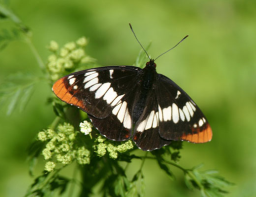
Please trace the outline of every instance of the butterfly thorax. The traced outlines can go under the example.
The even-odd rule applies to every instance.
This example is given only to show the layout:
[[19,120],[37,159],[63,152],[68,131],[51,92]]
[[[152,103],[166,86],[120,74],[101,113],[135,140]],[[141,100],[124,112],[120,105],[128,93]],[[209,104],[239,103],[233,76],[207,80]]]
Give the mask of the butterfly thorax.
[[138,99],[135,105],[133,112],[133,122],[136,123],[141,115],[143,111],[146,106],[146,99],[148,98],[149,94],[154,87],[154,85],[157,79],[158,73],[157,75],[156,68],[156,64],[155,64],[153,59],[151,59],[148,63],[147,61],[146,67],[140,71],[139,76],[139,80],[136,82],[140,85],[138,87],[140,88],[138,92],[139,92],[139,95],[136,95]]

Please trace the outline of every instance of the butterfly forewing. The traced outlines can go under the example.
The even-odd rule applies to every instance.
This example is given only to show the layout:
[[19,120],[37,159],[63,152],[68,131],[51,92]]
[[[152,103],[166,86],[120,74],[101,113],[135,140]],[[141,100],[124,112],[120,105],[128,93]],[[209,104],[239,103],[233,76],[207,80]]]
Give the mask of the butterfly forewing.
[[[159,112],[160,113],[159,117],[159,132],[161,137],[168,140],[184,140],[196,143],[202,143],[210,141],[212,137],[211,129],[208,122],[202,112],[191,98],[177,85],[173,81],[162,75],[159,75],[159,84],[157,87],[157,96]],[[168,100],[168,102],[165,101]]]
[[83,71],[81,71],[71,74],[60,79],[54,84],[53,89],[54,93],[62,100],[68,103],[76,106],[80,108],[89,114],[97,118],[103,118],[108,117],[112,110],[120,101],[131,87],[134,86],[137,73],[140,68],[129,66],[111,66],[94,69],[90,69]]

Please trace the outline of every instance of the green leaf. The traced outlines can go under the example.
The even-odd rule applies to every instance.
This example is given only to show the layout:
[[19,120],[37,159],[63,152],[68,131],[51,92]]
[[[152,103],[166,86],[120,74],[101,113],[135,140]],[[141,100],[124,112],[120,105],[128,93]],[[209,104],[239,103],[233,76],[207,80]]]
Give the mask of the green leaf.
[[7,77],[4,81],[5,82],[0,85],[0,98],[1,106],[7,105],[7,110],[6,114],[9,115],[13,113],[17,108],[19,112],[22,112],[25,108],[28,103],[28,102],[32,95],[34,87],[34,85],[38,80],[32,74],[24,73],[16,73]]
[[47,178],[49,174],[50,173],[43,173],[42,175],[38,176],[30,186],[25,195],[25,197],[37,196],[41,197],[45,196],[45,192],[47,191],[46,187],[42,188],[41,189],[41,185],[45,185],[43,184]]
[[30,147],[29,145],[27,152],[28,150],[29,168],[29,173],[32,177],[34,169],[34,168],[37,162],[38,157],[41,155],[42,151],[45,147],[46,142],[40,142],[42,141],[35,140],[31,145],[30,143]]
[[[141,49],[137,57],[135,62],[135,66],[141,68],[145,67],[146,62],[150,61],[149,60],[147,55],[143,49]],[[150,42],[145,49],[147,52],[150,47],[151,45],[151,42]]]
[[25,108],[28,103],[29,99],[30,99],[33,92],[34,86],[33,84],[29,86],[23,90],[23,94],[20,99],[20,104],[19,102],[20,106],[19,111],[22,112]]
[[195,183],[191,181],[191,177],[187,174],[185,174],[184,179],[185,183],[188,188],[192,190],[193,189],[195,189],[195,184],[192,183]]
[[59,191],[60,196],[62,194],[66,191],[68,183],[70,182],[70,180],[62,176],[59,175],[51,181],[49,185],[50,185],[50,191],[60,190]]
[[173,173],[169,170],[168,166],[164,163],[164,159],[160,156],[157,156],[156,158],[159,166],[162,170],[166,172],[166,173],[169,177],[169,179],[170,177],[173,181],[174,177]]
[[17,28],[13,27],[12,29],[2,29],[0,33],[0,50],[2,50],[12,41],[16,40],[20,38],[20,34],[18,33],[20,33]]
[[140,159],[142,158],[133,154],[129,155],[130,154],[120,154],[118,158],[119,161],[124,161],[128,163],[131,163],[133,159],[134,159],[137,158],[135,159]]
[[17,104],[19,97],[21,93],[21,89],[18,89],[11,99],[10,103],[7,110],[7,115],[10,115],[13,111],[15,107]]

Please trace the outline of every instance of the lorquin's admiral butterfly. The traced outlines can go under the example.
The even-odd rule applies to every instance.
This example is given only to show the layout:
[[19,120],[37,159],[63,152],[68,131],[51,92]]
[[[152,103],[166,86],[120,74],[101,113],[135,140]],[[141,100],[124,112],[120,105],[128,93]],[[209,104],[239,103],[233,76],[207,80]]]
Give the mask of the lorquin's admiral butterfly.
[[[109,139],[117,141],[124,141],[132,138],[135,143],[140,149],[150,151],[160,148],[171,143],[172,141],[181,140],[197,143],[204,143],[212,140],[212,130],[206,118],[192,99],[177,85],[170,79],[163,75],[156,72],[156,64],[152,58],[146,63],[146,67],[142,69],[134,66],[111,66],[89,69],[73,73],[58,80],[53,86],[54,93],[63,101],[69,104],[74,105],[86,112],[90,118],[94,126],[98,129],[101,134]],[[187,36],[176,45],[173,48],[186,38]],[[130,24],[132,32],[134,32]]]

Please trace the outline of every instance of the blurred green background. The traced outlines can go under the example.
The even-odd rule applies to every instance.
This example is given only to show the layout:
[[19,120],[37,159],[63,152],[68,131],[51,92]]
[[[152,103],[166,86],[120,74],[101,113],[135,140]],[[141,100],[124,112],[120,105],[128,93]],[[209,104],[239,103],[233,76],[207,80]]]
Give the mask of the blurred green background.
[[[230,196],[256,196],[256,145],[255,141],[256,133],[256,105],[255,101],[256,97],[256,1],[232,0],[194,0],[188,1],[160,0],[156,1],[140,0],[121,1],[117,0],[109,1],[68,1],[46,0],[42,1],[26,0],[15,0],[6,2],[13,11],[32,31],[34,45],[45,62],[50,53],[46,47],[52,39],[61,45],[85,36],[89,39],[87,53],[98,60],[100,65],[132,65],[135,61],[140,48],[129,28],[128,23],[131,23],[141,43],[145,46],[152,40],[152,45],[148,53],[155,57],[174,45],[188,33],[189,38],[174,50],[157,60],[158,72],[164,74],[169,77],[182,87],[195,101],[206,115],[213,129],[213,140],[206,144],[192,144],[185,142],[180,163],[184,168],[190,168],[199,164],[204,163],[204,169],[217,169],[223,177],[237,185],[229,187]],[[36,89],[25,111],[6,116],[6,106],[1,105],[0,116],[0,196],[10,197],[23,195],[33,180],[28,174],[27,154],[26,149],[39,130],[47,127],[55,117],[51,106],[46,104],[46,99],[52,94],[48,83],[42,82]],[[154,161],[146,161],[144,170],[146,181],[146,196],[200,196],[199,192],[186,189],[182,182],[183,174],[179,171],[174,170],[177,180],[172,182],[165,173],[161,171]],[[4,82],[6,75],[17,72],[29,72],[37,74],[41,72],[33,55],[28,45],[22,41],[18,40],[9,44],[5,49],[0,51],[0,83]],[[10,21],[0,21],[0,30],[14,25]],[[134,169],[138,169],[138,163],[134,163]]]

